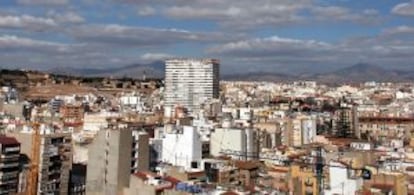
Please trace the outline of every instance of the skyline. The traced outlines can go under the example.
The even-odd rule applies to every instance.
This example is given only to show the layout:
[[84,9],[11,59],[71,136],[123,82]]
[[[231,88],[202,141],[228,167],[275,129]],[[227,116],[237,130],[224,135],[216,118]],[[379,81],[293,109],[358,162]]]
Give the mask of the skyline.
[[414,1],[403,1],[369,0],[365,1],[335,0],[331,1],[323,0],[261,0],[252,2],[248,0],[209,1],[197,0],[192,1],[178,0],[163,1],[135,0],[18,0],[0,3],[0,44],[2,68],[23,68],[47,70],[55,67],[94,68],[104,68],[122,66],[138,63],[147,63],[172,57],[180,57],[219,58],[224,73],[235,71],[242,73],[264,71],[287,73],[328,71],[363,62],[379,65],[385,68],[413,70],[414,52]]

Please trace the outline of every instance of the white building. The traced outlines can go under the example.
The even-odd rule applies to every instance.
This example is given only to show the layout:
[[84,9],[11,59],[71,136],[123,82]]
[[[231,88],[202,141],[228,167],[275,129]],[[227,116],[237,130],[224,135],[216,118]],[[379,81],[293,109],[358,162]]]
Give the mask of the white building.
[[211,134],[216,124],[212,121],[207,119],[203,114],[200,114],[198,118],[194,119],[193,120],[193,127],[195,127],[200,135],[202,141],[210,141]]
[[255,133],[252,129],[246,128],[240,129],[238,128],[225,127],[221,128],[216,128],[213,134],[211,134],[210,149],[210,154],[214,156],[220,156],[224,152],[235,153],[230,155],[228,153],[227,155],[231,156],[235,159],[240,159],[244,160],[253,158],[257,153],[257,148],[255,142]]
[[302,143],[303,137],[302,138],[303,133],[302,128],[302,123],[301,119],[300,119],[294,118],[296,119],[291,119],[288,124],[290,124],[290,128],[288,128],[285,130],[289,132],[286,133],[291,133],[291,137],[287,136],[285,137],[289,139],[292,139],[288,141],[291,141],[288,145],[296,147],[298,147],[302,146],[303,142]]
[[343,194],[354,194],[358,190],[362,188],[363,182],[362,178],[356,175],[356,171],[349,168],[349,165],[347,165],[343,163],[335,161],[330,161],[329,166],[330,164],[329,171],[329,190],[326,190],[324,194],[326,195]]
[[200,136],[195,128],[191,126],[183,126],[181,127],[177,127],[171,132],[165,133],[162,143],[162,161],[171,164],[175,166],[180,166],[186,169],[191,169],[191,163],[199,163],[202,158],[202,144]]
[[139,113],[148,112],[149,110],[149,109],[145,104],[145,102],[143,96],[139,94],[131,93],[133,94],[125,94],[123,95],[119,98],[120,104],[123,110],[129,110],[136,111]]
[[84,117],[83,130],[86,131],[93,133],[97,133],[100,130],[108,127],[108,123],[107,119],[113,117],[119,117],[120,115],[119,113],[109,112],[99,112],[101,113],[85,114]]
[[[165,86],[165,107],[170,108],[165,111],[173,112],[175,106],[182,106],[186,108],[190,111],[196,111],[200,109],[200,105],[207,100],[219,97],[219,61],[212,59],[197,60],[195,59],[172,59],[166,61]],[[172,113],[165,113],[165,116],[171,116]]]
[[310,118],[304,119],[302,121],[302,143],[304,144],[308,144],[313,143],[315,138],[317,134],[317,130],[316,119],[312,117],[308,117]]
[[253,110],[250,108],[239,108],[239,118],[240,120],[244,120],[248,121],[252,120],[253,114]]
[[316,118],[312,116],[303,115],[299,115],[297,116],[293,116],[293,117],[281,120],[282,130],[283,134],[282,137],[282,142],[286,145],[295,147],[299,147],[303,145],[313,143],[316,136],[317,131],[316,122]]

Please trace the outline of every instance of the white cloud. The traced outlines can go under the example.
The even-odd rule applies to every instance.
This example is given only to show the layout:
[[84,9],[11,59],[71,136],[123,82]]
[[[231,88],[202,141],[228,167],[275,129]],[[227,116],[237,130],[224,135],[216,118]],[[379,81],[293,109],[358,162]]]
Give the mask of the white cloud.
[[237,7],[227,7],[223,9],[219,9],[203,8],[198,9],[190,6],[175,6],[168,9],[167,12],[168,15],[176,18],[187,19],[222,19],[235,17],[243,15],[242,14],[242,9]]
[[[352,22],[362,24],[377,24],[382,20],[377,10],[372,9],[368,9],[360,11],[356,11],[345,7],[335,6],[320,6],[317,1],[309,0],[257,0],[253,1],[249,0],[194,0],[190,1],[182,0],[171,0],[167,1],[161,0],[111,0],[113,1],[127,3],[135,3],[142,7],[158,5],[157,8],[161,9],[160,13],[162,13],[166,16],[182,20],[211,20],[218,23],[223,28],[235,30],[251,30],[260,27],[274,27],[315,22],[315,19],[320,21],[345,22]],[[306,14],[310,12],[312,15]]]
[[385,29],[382,34],[383,35],[393,35],[410,34],[414,34],[414,27],[403,25],[404,26],[399,26],[391,28]]
[[179,19],[204,19],[215,20],[223,27],[234,29],[247,29],[259,26],[270,25],[282,25],[296,23],[302,21],[304,17],[300,16],[300,12],[311,5],[311,1],[307,0],[287,1],[289,0],[260,0],[256,1],[244,0],[240,0],[218,1],[220,0],[206,1],[197,0],[186,4],[170,6],[171,7],[166,8],[165,13],[167,16]]
[[47,13],[47,15],[55,20],[60,23],[81,23],[85,22],[85,18],[84,18],[77,13],[75,12],[69,11],[71,12],[57,13],[57,12],[52,10]]
[[0,36],[0,49],[3,49],[5,53],[6,52],[14,52],[12,51],[21,52],[33,52],[37,53],[41,52],[50,53],[64,53],[71,52],[72,50],[71,45],[46,41],[38,40],[36,40],[28,38],[19,37],[12,35],[2,35],[4,36]]
[[356,12],[348,8],[336,6],[315,6],[311,8],[311,12],[313,13],[316,20],[325,21],[347,21],[356,23],[369,24],[375,24],[380,22],[381,21],[381,17],[378,11],[374,9],[367,9],[363,10],[360,12]]
[[18,3],[24,5],[65,5],[69,3],[69,0],[17,0]]
[[54,20],[50,18],[46,18],[36,17],[28,15],[17,16],[7,15],[3,15],[5,16],[0,16],[0,28],[16,28],[29,30],[38,31],[42,31],[46,29],[47,28],[51,28],[57,26],[57,24]]
[[208,50],[210,53],[214,53],[223,55],[242,56],[248,57],[249,56],[253,57],[272,56],[293,56],[298,57],[307,55],[310,53],[321,51],[329,51],[332,47],[330,44],[323,42],[312,40],[301,40],[295,39],[283,38],[276,36],[265,38],[259,38],[241,41],[224,44],[220,46],[211,48]]
[[167,29],[151,28],[127,26],[112,24],[108,25],[85,25],[74,27],[71,30],[70,34],[75,38],[81,41],[105,44],[118,45],[135,47],[162,46],[185,42],[216,42],[234,40],[243,35],[230,35],[221,33],[209,32],[194,32],[178,29]]
[[[258,38],[232,42],[208,48],[207,53],[211,55],[217,55],[230,60],[232,64],[237,64],[241,69],[253,65],[263,71],[270,71],[277,67],[285,70],[294,69],[288,67],[302,67],[303,73],[307,71],[320,71],[328,67],[335,67],[349,65],[362,61],[374,63],[381,65],[391,65],[403,67],[412,66],[412,61],[414,61],[414,34],[407,32],[412,32],[414,29],[407,27],[399,27],[401,28],[385,30],[386,33],[373,37],[364,37],[346,40],[334,44],[313,40],[306,40],[283,38],[276,36],[264,38]],[[389,36],[390,32],[397,33],[405,33],[410,36],[405,39],[395,39],[395,36]]]
[[174,57],[174,56],[169,54],[163,53],[146,53],[142,55],[141,54],[141,59],[145,61],[156,61],[163,60]]
[[143,16],[147,16],[154,15],[156,12],[154,8],[150,6],[139,6],[137,10],[138,15]]
[[[85,44],[70,44],[39,40],[11,35],[0,36],[0,60],[5,68],[38,68],[49,69],[52,67],[64,66],[69,67],[83,67],[86,65],[99,67],[113,65],[123,65],[134,62],[140,62],[138,57],[119,56],[103,48]],[[110,60],[118,58],[123,60],[116,63]]]
[[398,15],[405,16],[414,16],[414,1],[409,1],[411,2],[407,2],[398,4],[392,8],[391,13]]

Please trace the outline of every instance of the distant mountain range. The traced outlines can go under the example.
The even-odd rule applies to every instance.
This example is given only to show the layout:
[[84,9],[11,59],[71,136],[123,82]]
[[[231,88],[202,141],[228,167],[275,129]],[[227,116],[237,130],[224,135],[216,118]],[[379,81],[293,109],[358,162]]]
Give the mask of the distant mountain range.
[[265,72],[251,72],[253,73],[233,74],[225,74],[220,77],[224,80],[235,81],[268,81],[279,82],[292,81],[298,78],[298,77],[286,74],[281,73]]
[[399,82],[414,81],[414,71],[389,70],[375,65],[364,63],[360,63],[352,66],[343,68],[333,71],[325,73],[316,74],[298,75],[291,75],[276,73],[272,73],[268,72],[264,73],[250,73],[234,75],[228,75],[223,78],[225,79],[235,80],[260,81],[281,81],[304,80],[313,80],[322,83],[357,83],[369,81],[388,82]]
[[50,73],[67,75],[78,76],[84,76],[88,77],[105,76],[122,77],[137,78],[141,78],[145,75],[148,78],[164,78],[165,63],[162,61],[156,61],[149,64],[134,64],[126,66],[117,67],[104,69],[95,69],[87,68],[83,69],[71,68],[65,67],[67,68],[54,68],[47,71]]
[[[323,83],[356,83],[369,81],[388,82],[395,82],[414,81],[414,71],[389,70],[375,65],[364,63],[360,63],[352,66],[325,73],[301,75],[293,75],[271,72],[254,72],[239,74],[222,74],[221,77],[224,80],[256,81],[270,81],[279,82],[299,80],[314,80]],[[147,78],[160,78],[164,77],[165,63],[160,61],[148,64],[135,64],[127,66],[105,69],[84,69],[62,68],[57,68],[49,70],[50,73],[61,74],[67,74],[77,76],[106,76],[121,77],[142,78],[145,73]]]
[[310,79],[329,83],[333,82],[337,83],[352,82],[356,83],[370,81],[382,81],[380,82],[392,81],[399,82],[408,80],[408,75],[404,75],[404,76],[400,73],[396,71],[392,70],[388,70],[378,66],[364,63],[360,63],[355,65],[337,70],[332,72],[322,74],[318,74],[310,76]]

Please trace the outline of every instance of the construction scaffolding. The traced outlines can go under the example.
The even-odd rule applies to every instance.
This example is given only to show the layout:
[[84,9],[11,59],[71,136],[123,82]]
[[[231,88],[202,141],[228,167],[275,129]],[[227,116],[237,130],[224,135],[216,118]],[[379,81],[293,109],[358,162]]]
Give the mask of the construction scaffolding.
[[346,138],[350,138],[353,134],[351,127],[350,113],[350,109],[345,107],[341,107],[339,111],[339,117],[336,123],[336,131],[335,133],[337,137]]

